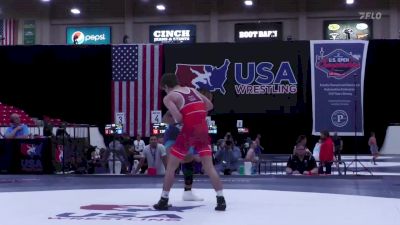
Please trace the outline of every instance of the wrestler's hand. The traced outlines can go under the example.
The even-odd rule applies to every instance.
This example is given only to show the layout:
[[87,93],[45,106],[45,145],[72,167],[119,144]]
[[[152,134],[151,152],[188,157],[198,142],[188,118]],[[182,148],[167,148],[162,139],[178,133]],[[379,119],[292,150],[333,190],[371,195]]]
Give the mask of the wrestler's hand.
[[162,119],[162,122],[165,123],[170,124],[174,124],[175,122],[173,118],[171,113],[168,111],[164,114],[164,115]]
[[175,123],[174,125],[180,130],[178,131],[182,131],[183,124],[179,123]]

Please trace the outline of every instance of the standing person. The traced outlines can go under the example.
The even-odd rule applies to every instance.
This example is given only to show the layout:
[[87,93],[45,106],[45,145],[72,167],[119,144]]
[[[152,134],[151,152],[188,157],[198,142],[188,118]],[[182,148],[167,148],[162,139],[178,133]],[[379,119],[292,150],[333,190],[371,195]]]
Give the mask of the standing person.
[[253,140],[248,150],[244,159],[245,162],[251,162],[255,165],[258,162],[259,158],[256,153],[256,151],[257,143],[254,141]]
[[[201,161],[198,156],[198,152],[192,147],[190,147],[189,152],[192,154],[187,155],[183,161],[182,166],[182,170],[184,178],[184,192],[182,198],[185,201],[203,201],[204,199],[197,196],[193,193],[192,188],[194,178],[193,176],[195,168],[193,163]],[[180,132],[180,124],[175,122],[170,112],[168,110],[163,117],[163,122],[169,124],[164,134],[164,145],[168,153],[170,148],[175,142],[177,137]],[[205,96],[211,101],[213,97],[211,92],[206,89],[200,89],[199,92]]]
[[181,122],[183,125],[182,129],[177,138],[175,144],[171,147],[171,151],[168,160],[166,173],[164,179],[163,191],[160,199],[158,203],[153,206],[157,210],[168,210],[169,192],[173,184],[176,169],[184,158],[188,151],[189,147],[193,147],[198,150],[204,170],[209,177],[217,195],[217,205],[214,210],[223,211],[226,209],[226,203],[223,194],[222,184],[213,164],[212,157],[212,152],[210,146],[210,139],[208,135],[208,128],[206,120],[207,112],[213,108],[213,105],[209,99],[195,90],[187,87],[181,87],[178,83],[176,75],[171,73],[164,74],[161,80],[161,86],[167,94],[164,98],[163,102],[170,112],[176,122]]
[[379,150],[376,139],[375,134],[374,132],[371,132],[371,135],[368,141],[368,145],[370,146],[370,151],[373,157],[372,157],[371,161],[372,161],[374,165],[377,165],[376,160],[378,156],[379,152]]
[[141,139],[141,135],[139,134],[137,134],[136,139],[134,142],[134,149],[138,154],[142,154],[145,147],[146,146],[144,141]]
[[334,145],[328,131],[324,130],[326,131],[321,131],[321,135],[320,136],[321,142],[319,158],[320,159],[319,174],[324,174],[323,167],[325,167],[325,174],[331,174],[331,167],[333,163],[334,157]]
[[335,148],[334,154],[337,161],[339,161],[340,164],[341,162],[341,152],[343,149],[343,140],[338,136],[337,132],[335,132],[333,137],[334,147],[335,145],[334,149]]
[[[141,135],[139,134],[137,134],[136,139],[133,144],[134,149],[133,152],[133,162],[134,160],[138,160],[140,161],[143,157],[144,159],[143,152],[143,151],[146,145],[144,141],[141,139]],[[147,164],[143,164],[140,168],[140,173],[142,174],[146,171],[148,167]],[[132,168],[131,172],[134,172],[136,168]],[[131,164],[134,165],[134,164],[135,163]]]
[[113,141],[109,143],[109,147],[106,153],[106,158],[108,161],[108,163],[110,174],[121,174],[122,165],[126,165],[129,167],[128,157],[127,157],[124,146],[121,143],[121,139],[123,139],[119,136],[117,136]]
[[264,152],[264,149],[261,145],[261,134],[257,134],[255,141],[257,145],[256,150],[257,155],[261,156],[260,155]]
[[252,141],[252,143],[249,148],[244,159],[244,162],[251,162],[252,164],[251,173],[255,174],[257,169],[257,165],[260,159],[259,155],[258,155],[256,150],[257,148],[257,143],[256,141]]

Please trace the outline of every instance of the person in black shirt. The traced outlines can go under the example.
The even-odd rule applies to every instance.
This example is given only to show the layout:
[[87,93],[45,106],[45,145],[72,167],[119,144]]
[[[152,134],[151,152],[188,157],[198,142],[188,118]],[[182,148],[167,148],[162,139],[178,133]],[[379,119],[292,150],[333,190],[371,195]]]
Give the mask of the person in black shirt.
[[313,156],[309,153],[307,153],[305,145],[299,144],[297,145],[296,146],[295,153],[289,157],[287,164],[286,171],[287,174],[302,174],[306,175],[317,174],[318,170],[316,162]]
[[334,154],[337,161],[339,161],[340,164],[341,162],[341,152],[343,149],[343,139],[342,141],[341,136],[340,138],[336,132],[333,137],[334,146],[335,146]]

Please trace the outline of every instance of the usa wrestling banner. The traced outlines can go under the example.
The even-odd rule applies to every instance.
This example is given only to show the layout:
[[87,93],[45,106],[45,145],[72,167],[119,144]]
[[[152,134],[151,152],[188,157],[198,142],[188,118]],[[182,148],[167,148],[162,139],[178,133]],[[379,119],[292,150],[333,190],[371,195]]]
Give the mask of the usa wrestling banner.
[[304,103],[306,98],[307,70],[309,55],[309,42],[292,42],[274,41],[265,43],[217,44],[175,45],[165,45],[165,72],[175,72],[181,85],[201,89],[207,89],[213,93],[214,109],[215,114],[237,113],[250,114],[259,113],[288,114],[304,113]]
[[320,131],[325,130],[332,132],[336,132],[342,136],[364,135],[363,112],[363,101],[364,85],[365,65],[368,45],[368,41],[311,41],[310,46],[311,54],[311,69],[313,120],[313,135],[319,135]]

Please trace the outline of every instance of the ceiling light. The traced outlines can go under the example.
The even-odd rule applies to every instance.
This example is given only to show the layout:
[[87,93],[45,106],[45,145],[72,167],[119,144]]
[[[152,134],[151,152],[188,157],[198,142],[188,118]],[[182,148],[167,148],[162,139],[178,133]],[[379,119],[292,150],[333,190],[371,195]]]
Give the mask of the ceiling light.
[[52,0],[40,0],[43,2],[50,2]]
[[161,4],[159,4],[156,6],[157,10],[162,11],[164,11],[166,9],[165,5]]
[[69,11],[71,11],[71,13],[76,15],[81,13],[79,9],[77,8],[73,8]]
[[346,0],[346,4],[350,4],[349,5],[354,3],[354,0]]
[[244,3],[246,6],[252,6],[253,5],[253,1],[251,0],[245,0]]

